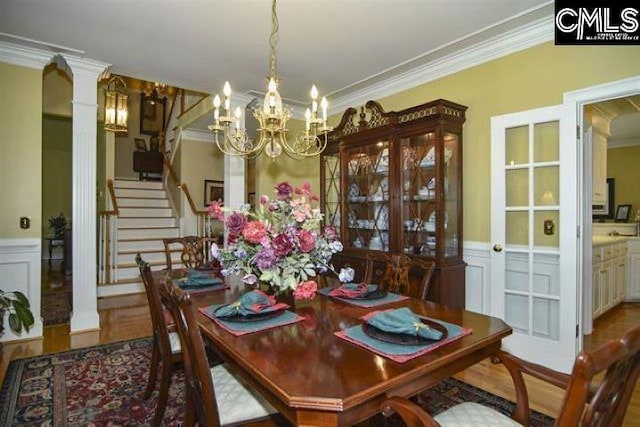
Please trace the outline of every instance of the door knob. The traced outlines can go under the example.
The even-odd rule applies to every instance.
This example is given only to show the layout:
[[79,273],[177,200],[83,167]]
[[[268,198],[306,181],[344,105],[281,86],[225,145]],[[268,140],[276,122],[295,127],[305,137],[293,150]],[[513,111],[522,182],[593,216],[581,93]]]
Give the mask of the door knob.
[[503,248],[501,244],[496,244],[493,246],[493,250],[496,252],[500,252],[504,249]]

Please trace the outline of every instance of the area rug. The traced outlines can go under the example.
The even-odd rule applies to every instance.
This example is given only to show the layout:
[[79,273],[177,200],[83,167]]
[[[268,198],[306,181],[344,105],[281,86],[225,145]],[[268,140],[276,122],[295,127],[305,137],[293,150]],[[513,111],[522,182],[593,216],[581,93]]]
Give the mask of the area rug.
[[[54,426],[141,426],[151,424],[157,399],[157,389],[150,399],[145,401],[142,397],[146,385],[151,349],[151,338],[123,342],[12,361],[9,366],[0,395],[0,425],[23,426],[45,425]],[[513,410],[514,404],[455,379],[448,379],[417,396],[415,400],[433,414],[461,401],[477,401],[507,413]],[[183,417],[184,377],[181,369],[174,369],[164,423],[168,426],[180,425]],[[552,425],[553,419],[534,412],[531,426],[543,426]],[[395,416],[388,420],[390,425],[401,426],[401,421]]]
[[41,315],[43,319],[43,325],[48,326],[69,323],[71,309],[70,304],[70,292],[49,292],[51,293],[42,294],[41,309]]

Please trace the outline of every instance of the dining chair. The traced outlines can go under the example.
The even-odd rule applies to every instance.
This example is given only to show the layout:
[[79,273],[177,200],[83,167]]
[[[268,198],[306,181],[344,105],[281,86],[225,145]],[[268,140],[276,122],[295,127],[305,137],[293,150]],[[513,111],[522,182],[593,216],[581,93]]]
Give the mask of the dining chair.
[[185,425],[192,426],[197,420],[201,426],[213,426],[237,424],[248,425],[265,425],[265,421],[273,421],[272,425],[282,425],[282,420],[277,412],[266,399],[230,370],[227,365],[221,364],[210,368],[206,362],[205,346],[196,319],[196,310],[188,293],[170,283],[169,287],[168,307],[173,315],[184,353],[184,365],[187,384],[187,405],[185,411]]
[[[425,300],[429,289],[430,281],[432,277],[436,266],[435,261],[429,260],[414,259],[402,253],[394,253],[372,252],[367,253],[366,257],[365,280],[366,283],[376,283],[385,290],[420,299]],[[421,277],[417,280],[414,278],[410,278],[410,271],[420,271]],[[376,266],[382,264],[382,269]]]
[[516,392],[517,406],[512,419],[480,404],[468,402],[457,405],[433,417],[409,400],[398,397],[392,397],[384,401],[381,406],[382,413],[388,416],[395,410],[409,427],[424,426],[438,426],[447,427],[469,425],[469,420],[487,419],[485,425],[515,426],[528,425],[529,404],[527,391],[522,373],[525,373],[566,390],[561,409],[554,425],[558,427],[597,426],[616,427],[622,425],[627,408],[640,374],[640,325],[629,330],[621,339],[613,339],[592,351],[582,351],[575,360],[571,375],[560,373],[539,365],[533,364],[501,351],[496,356],[505,366],[513,379]]
[[145,288],[152,322],[153,336],[152,350],[148,380],[143,397],[147,399],[151,396],[157,382],[158,366],[160,364],[160,382],[158,398],[153,424],[159,426],[162,422],[167,402],[171,378],[171,370],[174,365],[182,362],[182,354],[180,340],[175,328],[172,324],[174,322],[169,311],[165,310],[160,288],[167,285],[162,282],[155,283],[149,264],[143,261],[138,252],[136,259]]
[[179,250],[181,253],[180,259],[184,267],[189,268],[194,268],[202,265],[211,260],[210,249],[212,243],[219,243],[219,238],[217,237],[183,236],[185,237],[167,238],[163,239],[167,267],[168,271],[172,270],[172,252]]

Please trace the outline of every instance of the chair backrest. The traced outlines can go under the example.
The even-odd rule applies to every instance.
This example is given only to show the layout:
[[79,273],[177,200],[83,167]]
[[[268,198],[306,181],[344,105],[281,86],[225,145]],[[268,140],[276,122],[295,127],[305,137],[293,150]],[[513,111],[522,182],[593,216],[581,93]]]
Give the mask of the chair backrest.
[[188,293],[184,292],[177,286],[171,284],[167,288],[168,292],[167,305],[175,320],[177,330],[180,338],[187,386],[187,404],[192,406],[187,408],[187,411],[192,410],[194,405],[200,425],[207,426],[220,425],[219,414],[214,389],[204,343],[196,319],[196,311]]
[[163,309],[163,299],[161,295],[161,288],[166,286],[164,282],[156,284],[153,277],[149,264],[142,260],[138,252],[136,259],[145,288],[151,316],[154,338],[159,345],[159,350],[161,353],[162,360],[171,360],[171,346]]
[[179,248],[181,251],[181,260],[183,265],[187,268],[193,268],[201,266],[210,260],[210,251],[211,243],[217,242],[219,238],[213,237],[185,236],[184,237],[170,238],[163,239],[166,261],[168,270],[172,269],[171,253],[173,249]]
[[575,362],[560,414],[556,420],[555,426],[601,426],[614,427],[622,425],[627,408],[640,374],[640,325],[630,330],[620,339],[609,341],[593,351],[584,351],[580,353]]
[[[365,282],[372,283],[376,281],[373,276],[380,277],[378,285],[387,290],[408,296],[425,300],[428,292],[431,278],[435,269],[435,261],[431,260],[427,260],[413,259],[405,254],[400,253],[392,254],[388,254],[380,252],[368,252],[365,276]],[[410,271],[420,270],[421,277],[410,279]],[[383,263],[384,268],[376,270],[376,264]]]

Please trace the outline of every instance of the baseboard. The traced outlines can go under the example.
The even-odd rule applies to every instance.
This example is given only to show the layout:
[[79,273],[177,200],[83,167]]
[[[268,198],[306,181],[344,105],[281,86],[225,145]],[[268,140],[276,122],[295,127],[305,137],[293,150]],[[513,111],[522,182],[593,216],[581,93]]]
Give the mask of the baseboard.
[[125,295],[145,292],[144,285],[141,283],[129,283],[125,284],[117,284],[99,285],[97,291],[99,297],[105,297]]

